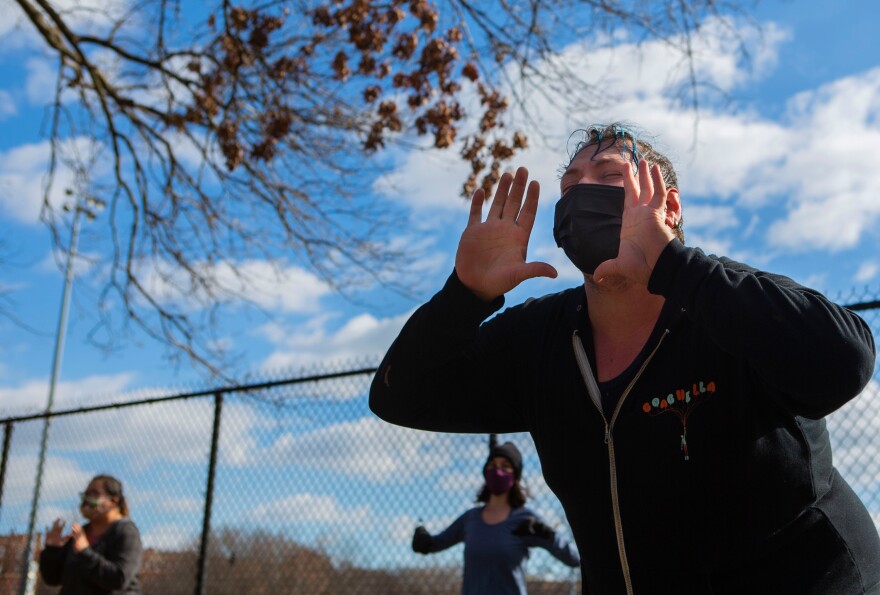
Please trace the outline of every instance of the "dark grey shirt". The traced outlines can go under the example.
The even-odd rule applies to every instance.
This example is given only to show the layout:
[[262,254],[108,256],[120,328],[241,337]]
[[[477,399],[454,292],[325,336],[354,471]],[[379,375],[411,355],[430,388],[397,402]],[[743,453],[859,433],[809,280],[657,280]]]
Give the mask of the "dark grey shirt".
[[71,539],[62,547],[47,546],[40,555],[39,568],[44,582],[51,586],[62,585],[58,595],[140,595],[141,591],[138,576],[142,559],[143,549],[138,529],[130,519],[124,518],[111,525],[95,543],[78,554],[73,552]]

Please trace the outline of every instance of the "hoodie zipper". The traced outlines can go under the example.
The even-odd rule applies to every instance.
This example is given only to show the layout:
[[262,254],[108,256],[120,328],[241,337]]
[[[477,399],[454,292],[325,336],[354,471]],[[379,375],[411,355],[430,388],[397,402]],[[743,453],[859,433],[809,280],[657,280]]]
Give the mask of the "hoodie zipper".
[[586,385],[587,390],[603,421],[605,429],[604,441],[608,450],[610,477],[610,484],[613,513],[618,550],[626,587],[627,595],[633,595],[632,581],[625,549],[619,500],[614,445],[612,434],[613,427],[623,403],[631,390],[669,333],[669,329],[665,329],[657,343],[626,388],[621,395],[613,412],[610,422],[605,418],[601,403],[601,396],[587,356],[577,330],[573,332],[572,339],[573,347],[577,363]]

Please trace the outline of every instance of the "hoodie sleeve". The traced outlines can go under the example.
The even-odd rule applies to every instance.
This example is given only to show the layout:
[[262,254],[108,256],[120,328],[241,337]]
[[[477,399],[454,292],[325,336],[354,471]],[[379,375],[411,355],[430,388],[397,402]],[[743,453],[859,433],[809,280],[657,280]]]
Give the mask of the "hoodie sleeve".
[[63,576],[64,562],[69,545],[69,541],[62,547],[46,546],[39,555],[39,568],[40,574],[43,580],[47,585],[54,586],[60,585],[63,580]]
[[507,433],[527,430],[517,398],[517,372],[514,335],[515,317],[502,314],[482,326],[483,321],[501,308],[504,302],[503,296],[488,304],[480,300],[461,283],[454,271],[442,290],[412,314],[387,353],[372,382],[369,402],[371,410],[382,419],[398,425],[425,430],[470,433]]
[[856,314],[832,302],[816,291],[802,286],[784,276],[767,273],[728,259],[708,256],[698,249],[686,247],[673,239],[658,259],[648,285],[649,292],[661,295],[682,307],[695,323],[701,326],[724,351],[744,361],[779,404],[793,415],[817,419],[829,414],[860,393],[872,376],[875,356],[873,337],[868,325]]

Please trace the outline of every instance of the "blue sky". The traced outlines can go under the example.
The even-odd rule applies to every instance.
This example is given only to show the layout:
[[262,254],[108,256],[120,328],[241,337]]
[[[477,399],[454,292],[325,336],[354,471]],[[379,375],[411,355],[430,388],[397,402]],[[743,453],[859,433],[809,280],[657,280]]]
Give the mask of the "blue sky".
[[[575,97],[559,97],[554,108],[533,93],[526,112],[543,133],[531,132],[532,145],[519,159],[542,184],[542,205],[530,248],[530,258],[550,261],[560,272],[560,279],[531,281],[509,296],[510,302],[577,283],[579,276],[552,241],[552,207],[558,195],[556,178],[570,132],[587,124],[617,118],[639,123],[671,157],[678,167],[688,242],[792,277],[829,293],[880,283],[880,203],[872,196],[878,169],[880,59],[870,26],[878,10],[870,2],[853,0],[831,7],[820,2],[795,4],[776,0],[760,4],[751,17],[764,28],[760,38],[743,19],[740,33],[752,55],[749,66],[736,59],[733,47],[707,23],[697,64],[700,75],[720,90],[704,94],[696,130],[693,113],[674,98],[685,72],[668,48],[652,41],[636,50],[621,32],[614,50],[570,46],[563,56],[587,79],[598,83],[607,94],[600,107],[584,113]],[[382,179],[368,181],[375,196],[410,212],[410,226],[394,239],[420,256],[416,272],[408,280],[416,299],[405,299],[380,287],[365,288],[356,304],[341,299],[310,273],[283,262],[284,280],[272,280],[265,262],[250,262],[250,294],[269,314],[263,317],[233,305],[224,311],[220,337],[246,356],[235,365],[239,375],[306,366],[318,361],[382,353],[412,308],[438,288],[451,269],[457,237],[465,221],[467,205],[456,197],[465,170],[453,154],[393,149],[385,156],[392,171]],[[63,282],[46,230],[37,222],[41,180],[46,164],[44,109],[55,68],[20,21],[17,5],[0,3],[0,126],[0,221],[3,243],[13,251],[9,266],[0,272],[0,286],[8,292],[8,310],[39,333],[32,333],[0,318],[0,390],[10,391],[5,403],[25,405],[45,393]],[[201,377],[187,365],[171,367],[153,340],[135,333],[110,354],[90,345],[86,338],[95,325],[94,302],[97,288],[81,280],[74,287],[58,402],[103,387],[102,393],[156,385],[185,383]],[[83,226],[82,251],[89,253],[90,225]],[[590,59],[581,67],[584,50]]]
[[[568,134],[591,123],[622,119],[639,123],[678,166],[687,242],[793,278],[833,296],[856,287],[880,288],[880,150],[880,45],[875,38],[880,9],[872,0],[844,0],[834,3],[767,0],[749,14],[761,28],[760,34],[743,18],[738,31],[752,58],[747,65],[737,58],[734,47],[711,21],[703,24],[705,35],[697,40],[697,69],[717,90],[703,95],[697,128],[693,113],[676,98],[685,73],[665,43],[647,42],[637,48],[625,31],[615,37],[612,50],[587,41],[567,47],[560,58],[600,85],[605,95],[597,107],[585,112],[577,97],[557,97],[552,105],[536,93],[528,94],[526,111],[514,115],[521,124],[532,127],[532,144],[513,165],[524,164],[542,185],[541,206],[530,246],[530,258],[551,262],[561,274],[557,280],[531,280],[507,296],[510,303],[580,283],[579,274],[552,241],[552,206],[558,197],[557,170],[565,158]],[[456,241],[467,218],[467,204],[456,197],[467,172],[453,154],[392,148],[385,156],[388,174],[380,178],[353,181],[408,214],[410,228],[400,230],[393,241],[418,253],[417,271],[407,281],[418,299],[407,299],[378,287],[365,288],[356,303],[341,299],[312,274],[282,261],[283,280],[272,280],[266,263],[248,262],[250,296],[268,313],[262,317],[233,304],[226,308],[220,322],[222,339],[244,354],[234,370],[241,377],[289,372],[352,358],[376,358],[386,349],[411,311],[440,287],[452,268]],[[0,0],[0,239],[14,254],[0,273],[0,288],[8,293],[5,307],[36,333],[0,318],[0,413],[9,414],[44,408],[63,280],[46,230],[38,223],[41,178],[46,167],[44,106],[51,97],[54,63],[44,53],[11,0]],[[147,337],[135,334],[110,354],[91,346],[87,338],[95,323],[94,300],[98,288],[75,280],[57,407],[103,401],[118,393],[186,385],[204,380],[196,370],[168,365],[161,348]],[[88,251],[89,225],[83,226],[83,250]]]

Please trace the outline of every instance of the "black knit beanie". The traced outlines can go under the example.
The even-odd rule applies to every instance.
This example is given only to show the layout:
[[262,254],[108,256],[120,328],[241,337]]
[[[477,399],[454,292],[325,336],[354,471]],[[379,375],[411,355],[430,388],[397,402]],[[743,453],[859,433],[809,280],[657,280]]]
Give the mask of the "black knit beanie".
[[492,459],[498,456],[506,457],[511,463],[514,469],[514,475],[518,480],[521,476],[522,470],[522,455],[515,445],[511,442],[506,442],[502,444],[494,446],[490,451],[487,461],[487,463]]

